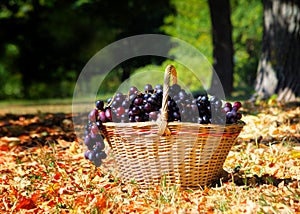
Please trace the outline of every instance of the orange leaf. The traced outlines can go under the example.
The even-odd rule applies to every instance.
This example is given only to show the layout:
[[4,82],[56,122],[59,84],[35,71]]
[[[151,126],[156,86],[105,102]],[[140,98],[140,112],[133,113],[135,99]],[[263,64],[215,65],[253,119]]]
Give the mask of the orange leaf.
[[8,151],[9,149],[9,147],[5,145],[1,145],[3,146],[0,146],[0,151]]
[[34,203],[35,201],[36,203],[37,199],[39,199],[41,195],[40,191],[37,190],[36,192],[32,194],[31,199]]
[[61,175],[58,171],[54,176],[53,178],[56,180],[59,180],[61,176]]
[[18,202],[16,208],[17,210],[24,209],[31,209],[36,208],[36,205],[34,201],[30,198],[22,197]]
[[97,197],[97,201],[96,204],[97,208],[100,208],[98,209],[103,210],[106,206],[106,202],[107,200],[105,196],[101,195],[100,197]]

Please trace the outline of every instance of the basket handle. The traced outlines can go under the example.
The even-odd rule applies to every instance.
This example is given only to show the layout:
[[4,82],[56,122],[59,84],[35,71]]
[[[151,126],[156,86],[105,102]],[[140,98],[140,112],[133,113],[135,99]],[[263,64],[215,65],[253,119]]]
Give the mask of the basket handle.
[[160,116],[157,121],[158,121],[158,134],[160,135],[167,134],[165,135],[170,135],[171,133],[167,126],[168,116],[168,108],[167,104],[168,102],[168,98],[170,83],[170,76],[172,76],[172,82],[173,84],[177,84],[177,73],[175,67],[172,65],[168,65],[165,70],[164,76],[163,91],[163,95],[161,112]]

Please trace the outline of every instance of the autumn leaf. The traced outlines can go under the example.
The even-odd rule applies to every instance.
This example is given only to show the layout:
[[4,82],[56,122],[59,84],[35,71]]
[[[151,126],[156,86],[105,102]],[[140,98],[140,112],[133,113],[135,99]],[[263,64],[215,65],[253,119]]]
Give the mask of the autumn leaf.
[[[85,148],[81,136],[76,136],[74,130],[64,127],[64,120],[70,120],[72,114],[64,114],[24,115],[20,116],[10,115],[3,117],[0,127],[0,178],[0,213],[28,212],[33,213],[118,213],[191,213],[252,213],[280,211],[288,213],[300,213],[299,188],[300,173],[299,124],[300,107],[286,108],[282,105],[281,108],[264,106],[257,109],[243,109],[248,112],[244,117],[246,124],[236,143],[232,148],[227,157],[223,167],[227,173],[218,181],[210,186],[187,189],[179,187],[152,186],[143,190],[136,183],[124,184],[116,169],[116,161],[113,156],[107,161],[115,164],[105,164],[97,169],[90,161],[84,159],[83,152]],[[80,120],[85,121],[87,114],[77,114]],[[83,133],[85,128],[83,124],[75,128]],[[254,110],[259,113],[252,114]]]
[[22,197],[18,200],[18,202],[16,206],[16,210],[25,209],[32,209],[36,208],[36,206],[35,202],[32,198]]
[[61,177],[61,173],[57,172],[53,177],[55,180],[59,180]]

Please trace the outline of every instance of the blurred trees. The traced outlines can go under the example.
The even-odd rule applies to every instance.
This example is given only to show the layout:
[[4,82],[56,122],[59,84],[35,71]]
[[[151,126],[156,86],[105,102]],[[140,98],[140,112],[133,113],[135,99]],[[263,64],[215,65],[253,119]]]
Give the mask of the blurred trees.
[[[159,28],[163,23],[163,18],[171,10],[166,0],[159,1],[159,4],[134,0],[125,1],[117,0],[108,1],[100,0],[73,1],[69,0],[64,1],[54,0],[26,0],[20,1],[8,0],[0,3],[0,71],[1,77],[0,84],[0,98],[15,97],[35,98],[64,97],[72,96],[74,85],[78,75],[85,64],[97,51],[118,39],[128,36],[144,33],[160,33]],[[151,62],[145,61],[136,65],[131,64],[131,67],[144,65]]]
[[[254,84],[259,56],[261,52],[262,28],[262,5],[260,0],[231,0],[230,3],[232,30],[233,52],[234,50],[233,60],[233,89],[237,90],[240,92],[237,94],[245,97],[254,92]],[[175,8],[175,12],[165,19],[165,23],[162,27],[163,31],[167,34],[178,38],[188,42],[195,47],[213,64],[213,44],[210,12],[209,5],[207,1],[190,0],[186,1],[176,0],[171,0],[171,5]],[[230,79],[232,74],[227,74]],[[220,18],[218,13],[216,19]],[[184,70],[186,68],[180,68],[180,70]],[[177,52],[182,50],[173,50]],[[202,75],[211,75],[205,73]],[[227,87],[232,87],[230,82],[229,86]],[[194,88],[192,84],[191,88]]]
[[[138,34],[149,33],[164,33],[182,39],[197,48],[213,63],[213,48],[209,5],[207,1],[189,0],[185,1],[175,0],[165,0],[154,2],[131,0],[126,1],[116,0],[109,1],[99,0],[78,0],[74,1],[44,0],[8,0],[0,2],[0,99],[9,98],[34,98],[67,97],[72,96],[73,88],[79,73],[88,60],[99,50],[109,44],[119,39]],[[231,9],[232,33],[234,48],[234,87],[246,89],[247,93],[253,88],[260,51],[262,28],[262,5],[260,0],[230,0]],[[152,57],[144,57],[138,60],[134,59],[125,62],[115,71],[115,77],[120,81],[126,79],[137,68],[149,64],[160,64],[163,59]],[[189,80],[189,86],[193,89],[199,87]]]
[[234,57],[234,88],[242,93],[240,94],[248,96],[254,92],[254,85],[259,57],[261,53],[261,46],[263,27],[263,9],[262,4],[260,0],[231,0],[231,6],[232,10],[231,17],[233,28]]

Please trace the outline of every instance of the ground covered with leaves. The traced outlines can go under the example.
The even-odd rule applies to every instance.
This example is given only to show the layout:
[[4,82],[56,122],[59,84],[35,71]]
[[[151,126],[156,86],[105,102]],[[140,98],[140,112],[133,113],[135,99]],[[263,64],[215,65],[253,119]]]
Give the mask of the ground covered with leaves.
[[[143,190],[134,182],[125,184],[105,167],[96,168],[90,161],[84,159],[82,152],[86,149],[82,142],[82,135],[75,135],[73,127],[72,114],[62,113],[12,114],[0,114],[0,213],[7,213],[300,213],[300,107],[296,105],[261,105],[244,104],[244,115],[243,120],[247,123],[224,163],[224,174],[220,182],[208,187],[200,187],[196,189],[184,189],[174,186],[167,186],[163,184]],[[87,117],[85,113],[74,115],[84,124]]]

